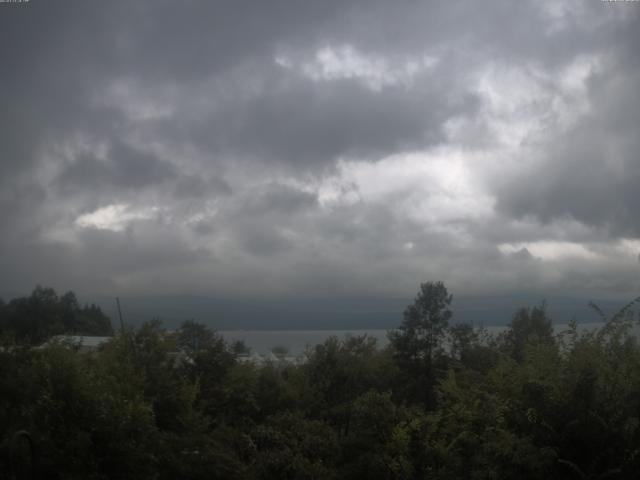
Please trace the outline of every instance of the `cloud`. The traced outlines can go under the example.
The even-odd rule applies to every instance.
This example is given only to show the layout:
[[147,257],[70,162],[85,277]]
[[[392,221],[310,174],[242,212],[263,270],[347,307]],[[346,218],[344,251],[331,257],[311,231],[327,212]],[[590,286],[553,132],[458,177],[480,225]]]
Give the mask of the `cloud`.
[[635,213],[634,200],[640,176],[638,125],[640,121],[640,103],[635,93],[640,82],[640,69],[622,58],[611,56],[601,72],[592,74],[588,80],[588,92],[584,96],[590,107],[569,128],[547,135],[545,142],[537,147],[534,161],[524,170],[513,172],[513,176],[498,189],[498,207],[507,214],[521,217],[528,215],[547,223],[556,219],[574,219],[586,225],[605,230],[613,237],[625,236],[636,237],[640,234],[640,224]]
[[110,144],[103,158],[97,157],[94,152],[81,152],[72,159],[72,163],[62,171],[56,183],[63,191],[108,189],[139,189],[151,186],[156,187],[177,177],[176,167],[168,162],[158,159],[151,153],[145,152],[121,143]]
[[358,295],[397,296],[413,292],[419,281],[442,278],[455,290],[486,293],[550,288],[567,293],[636,290],[639,221],[635,206],[639,179],[639,10],[632,4],[597,2],[512,1],[396,4],[356,0],[315,3],[222,1],[200,2],[139,1],[134,5],[72,1],[4,5],[0,14],[0,61],[6,66],[0,81],[0,217],[0,291],[24,290],[39,282],[100,293],[118,291],[244,295]]

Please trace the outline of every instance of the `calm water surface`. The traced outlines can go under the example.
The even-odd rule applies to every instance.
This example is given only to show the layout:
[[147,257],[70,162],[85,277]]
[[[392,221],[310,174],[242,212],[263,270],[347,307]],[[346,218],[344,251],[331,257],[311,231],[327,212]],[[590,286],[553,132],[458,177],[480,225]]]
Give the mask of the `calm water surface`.
[[[369,330],[224,330],[218,332],[229,342],[241,340],[255,353],[264,354],[270,351],[274,347],[278,346],[285,347],[291,355],[300,355],[308,348],[324,342],[328,337],[335,336],[342,339],[347,336],[359,336],[366,335],[376,339],[380,348],[388,344],[387,329],[371,329]],[[603,326],[603,323],[585,323],[577,325],[579,330],[587,330]],[[507,327],[495,327],[491,326],[485,328],[489,333],[498,334]],[[567,324],[556,324],[553,329],[558,333],[568,328]]]

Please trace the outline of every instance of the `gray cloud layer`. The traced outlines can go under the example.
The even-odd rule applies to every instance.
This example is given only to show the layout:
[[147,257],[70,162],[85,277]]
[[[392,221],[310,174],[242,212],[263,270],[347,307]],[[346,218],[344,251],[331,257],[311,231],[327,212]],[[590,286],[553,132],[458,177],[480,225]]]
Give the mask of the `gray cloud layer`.
[[640,177],[640,56],[640,5],[632,2],[537,1],[447,2],[326,2],[158,1],[118,2],[33,0],[20,4],[0,4],[0,62],[0,292],[22,291],[38,282],[100,294],[123,292],[293,296],[408,295],[425,279],[441,279],[465,294],[551,289],[568,293],[638,292],[640,221],[636,207]]

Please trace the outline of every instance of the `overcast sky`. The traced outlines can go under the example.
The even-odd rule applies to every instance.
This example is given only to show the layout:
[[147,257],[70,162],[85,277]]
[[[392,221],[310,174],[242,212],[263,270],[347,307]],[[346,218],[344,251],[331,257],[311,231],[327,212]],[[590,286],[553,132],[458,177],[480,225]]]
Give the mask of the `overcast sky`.
[[32,0],[25,3],[0,3],[0,292],[27,292],[37,283],[99,295],[186,294],[244,297],[335,296],[412,297],[420,281],[443,280],[453,293],[486,295],[546,291],[569,295],[638,295],[640,286],[640,2],[586,0],[478,1],[243,1],[56,1]]

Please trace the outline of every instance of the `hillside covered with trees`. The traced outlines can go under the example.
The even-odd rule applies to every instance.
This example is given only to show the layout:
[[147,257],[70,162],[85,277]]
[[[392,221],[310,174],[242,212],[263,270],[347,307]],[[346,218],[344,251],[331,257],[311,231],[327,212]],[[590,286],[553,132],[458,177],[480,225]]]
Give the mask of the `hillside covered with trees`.
[[68,292],[60,296],[52,289],[37,286],[29,296],[12,299],[6,305],[0,298],[0,333],[5,337],[13,340],[18,343],[28,343],[36,345],[53,336],[65,334],[77,335],[92,335],[97,336],[113,334],[111,323],[108,317],[95,304],[81,306],[73,292]]
[[640,345],[631,330],[636,324],[632,302],[594,331],[578,332],[575,322],[565,331],[555,335],[544,305],[517,310],[509,327],[497,337],[464,324],[456,324],[450,309],[452,298],[443,283],[422,283],[414,302],[406,308],[401,326],[389,333],[390,345],[381,349],[371,337],[332,338],[308,350],[304,364],[269,364],[262,366],[240,361],[233,348],[207,327],[188,321],[176,332],[167,332],[158,321],[118,333],[95,353],[82,353],[64,340],[44,342],[56,334],[111,334],[109,320],[96,306],[81,307],[72,292],[59,297],[53,290],[37,288],[30,296],[0,304],[1,345],[0,350],[0,478],[9,471],[14,433],[26,429],[34,441],[39,478],[80,479],[445,479],[636,478],[640,467]]

